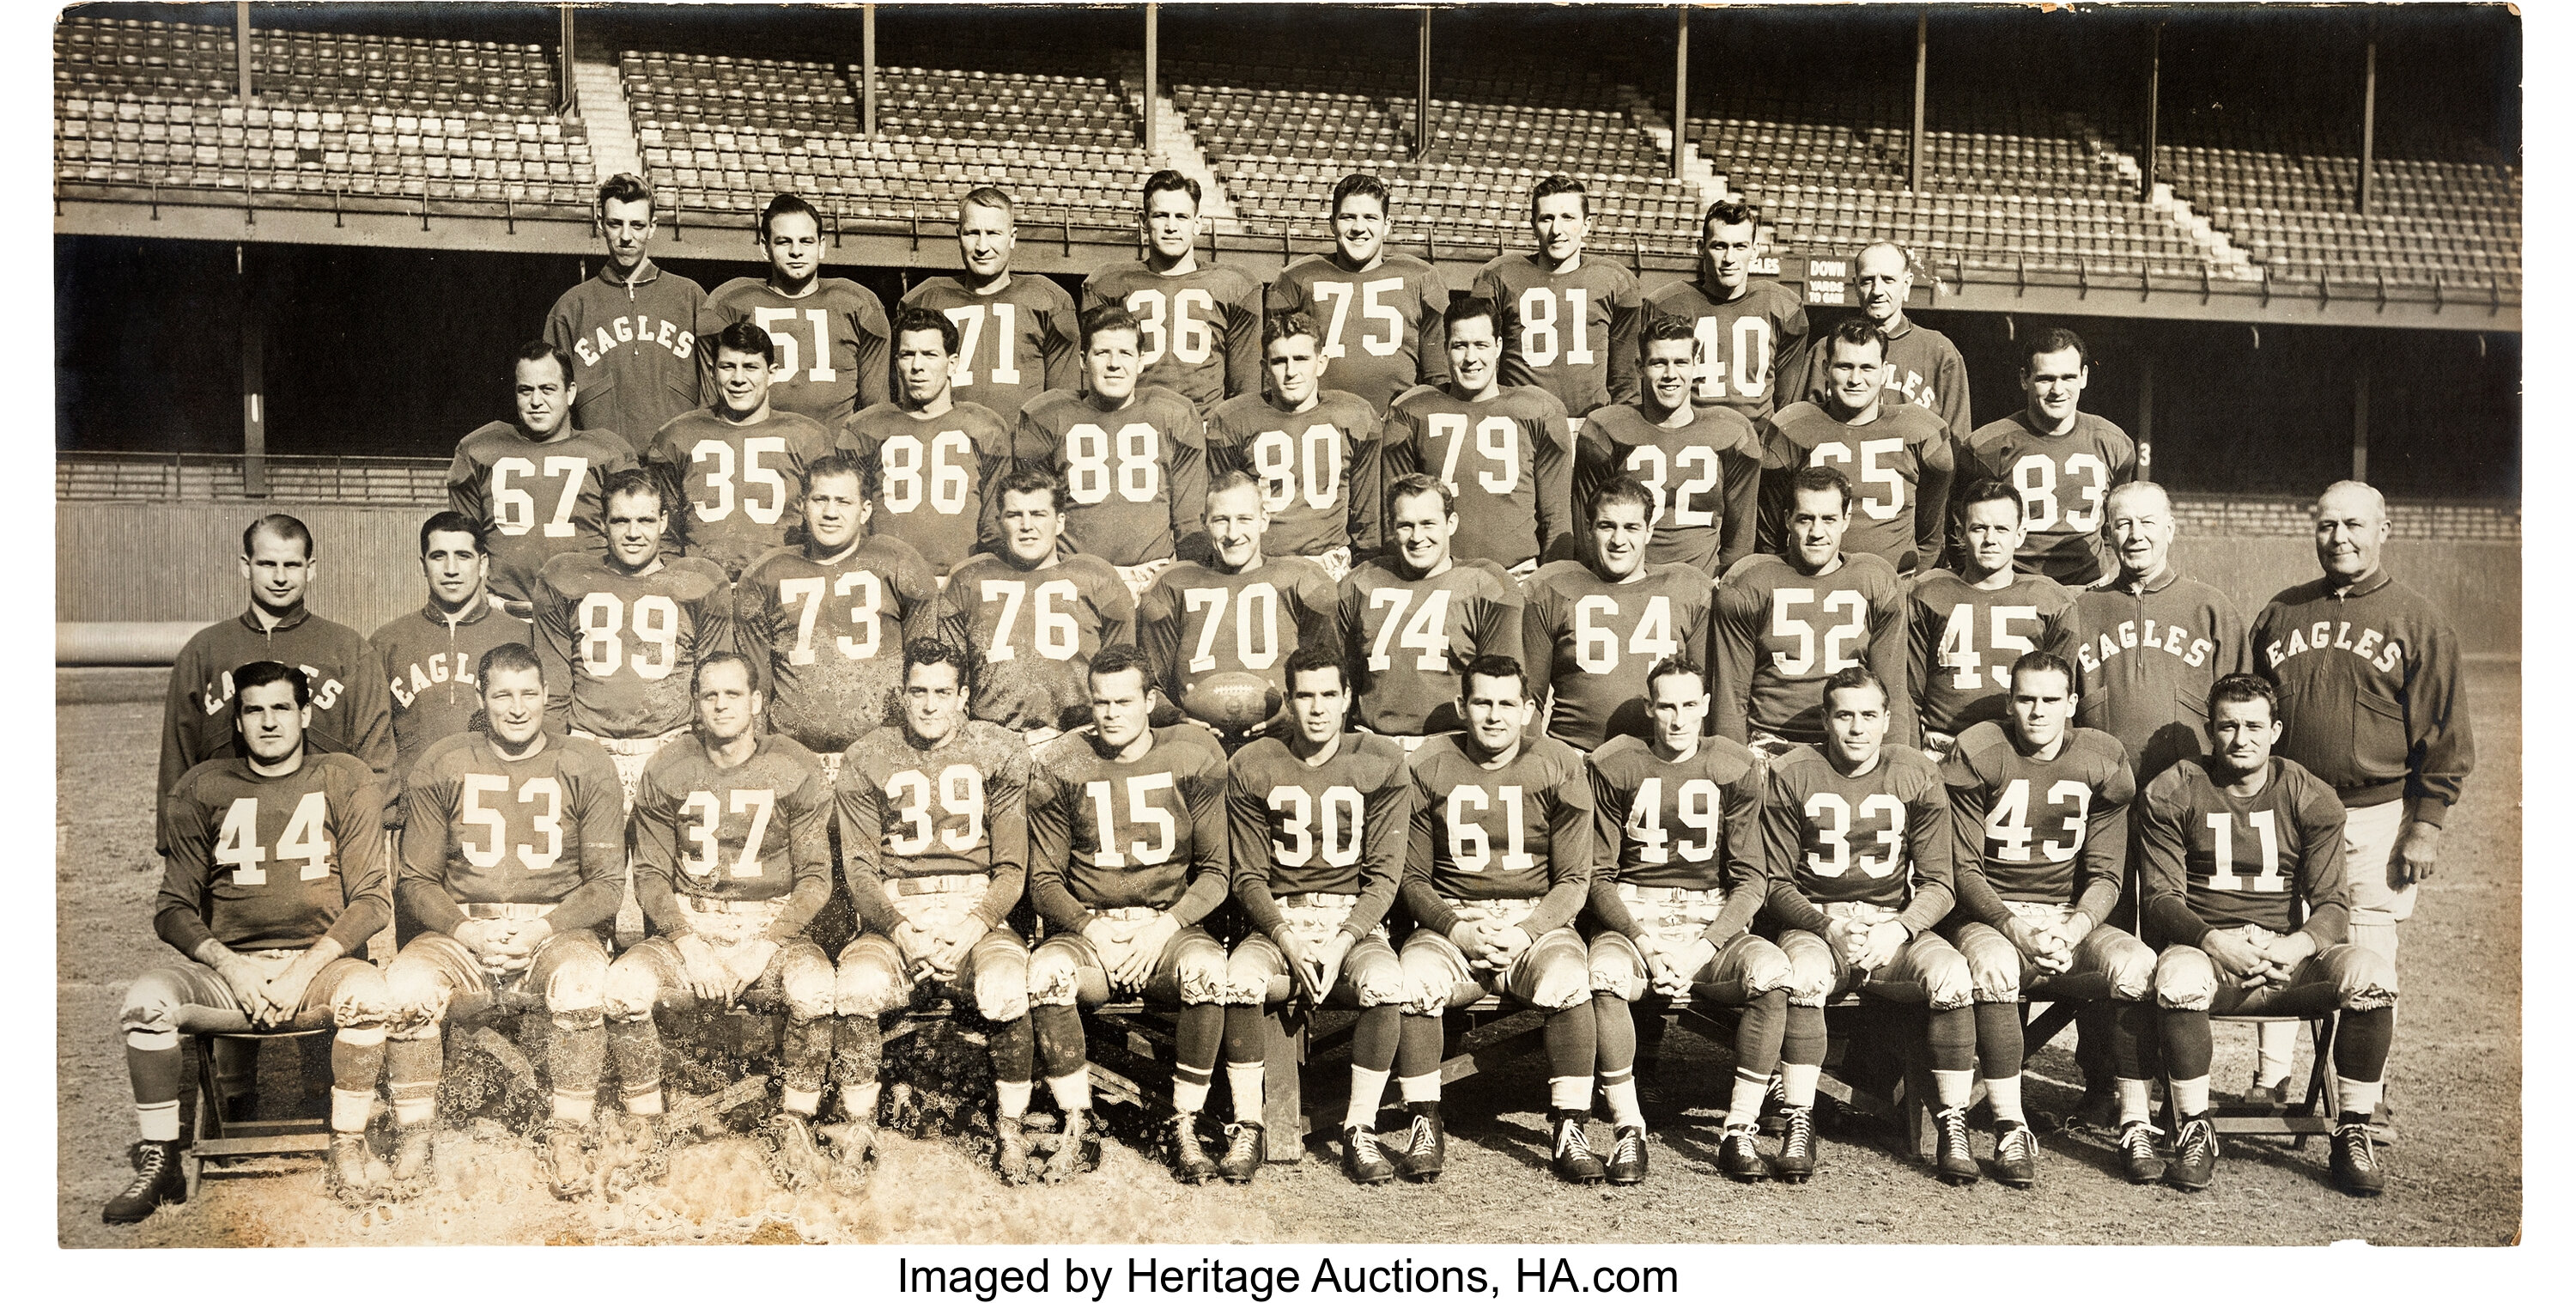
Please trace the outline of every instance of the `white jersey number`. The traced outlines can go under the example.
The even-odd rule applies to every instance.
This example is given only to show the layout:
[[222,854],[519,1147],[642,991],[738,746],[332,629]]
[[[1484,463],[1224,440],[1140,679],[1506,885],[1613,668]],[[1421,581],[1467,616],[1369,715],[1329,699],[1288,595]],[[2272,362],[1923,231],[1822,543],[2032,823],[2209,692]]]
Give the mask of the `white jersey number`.
[[[1891,520],[1905,509],[1905,480],[1897,469],[1886,464],[1884,459],[1903,452],[1903,439],[1864,439],[1858,441],[1857,455],[1851,445],[1839,440],[1819,443],[1811,454],[1809,465],[1819,466],[1834,462],[1843,463],[1846,471],[1857,461],[1856,504],[1864,514],[1875,520]],[[1884,496],[1872,496],[1871,485],[1884,486]]]
[[1195,613],[1204,609],[1211,612],[1200,625],[1198,641],[1186,668],[1193,674],[1213,672],[1218,666],[1215,651],[1220,625],[1226,623],[1230,606],[1239,668],[1256,671],[1270,669],[1279,659],[1281,638],[1278,626],[1279,598],[1274,584],[1259,581],[1234,592],[1230,602],[1227,589],[1195,588],[1185,590],[1185,613]]
[[2100,459],[2086,452],[2067,456],[2064,472],[2070,481],[2080,480],[2074,504],[2061,507],[2057,494],[2060,479],[2057,464],[2047,456],[2032,453],[2016,461],[2011,479],[2023,503],[2026,530],[2049,530],[2062,524],[2065,532],[2088,533],[2099,528],[2100,507],[2108,485],[2108,469]]
[[1259,434],[1251,444],[1252,470],[1260,485],[1265,508],[1275,516],[1289,509],[1301,497],[1312,510],[1329,511],[1340,498],[1344,468],[1342,431],[1328,423],[1318,423],[1294,438],[1282,429]]
[[[1668,505],[1671,509],[1673,527],[1707,527],[1716,524],[1719,511],[1693,504],[1703,495],[1719,487],[1722,476],[1720,455],[1715,449],[1697,445],[1685,447],[1670,455],[1669,465],[1665,449],[1654,445],[1642,445],[1631,450],[1625,468],[1653,494],[1654,506],[1648,524],[1661,525]],[[1689,469],[1695,465],[1700,473],[1677,486],[1667,498],[1666,486],[1671,468]]]
[[926,444],[917,434],[901,434],[887,440],[880,447],[882,509],[903,516],[921,508],[926,501],[937,514],[954,516],[966,511],[974,496],[972,441],[961,430],[937,432]]
[[[1080,632],[1072,613],[1078,592],[1071,580],[1056,579],[1038,583],[1032,615],[1034,649],[1042,658],[1059,662],[1071,659],[1079,650]],[[980,599],[986,606],[1000,600],[1001,608],[994,621],[992,637],[984,653],[987,664],[1016,659],[1017,650],[1012,641],[1018,615],[1028,595],[1027,580],[981,580]]]
[[1563,328],[1560,332],[1560,303],[1556,293],[1547,287],[1533,286],[1523,291],[1518,301],[1520,355],[1526,364],[1535,368],[1554,364],[1559,358],[1560,344],[1564,342],[1563,361],[1572,366],[1589,366],[1596,360],[1588,342],[1588,289],[1568,287],[1564,292]]
[[[542,807],[530,817],[529,827],[542,841],[542,846],[521,843],[514,848],[508,847],[508,823],[503,813],[484,804],[486,794],[497,796],[509,791],[507,776],[487,774],[464,774],[460,792],[458,850],[472,867],[489,870],[501,864],[507,851],[514,849],[521,866],[532,872],[542,872],[554,866],[563,851],[562,807],[563,795],[559,781],[552,777],[531,777],[519,787],[514,800],[523,807],[534,803]],[[464,828],[479,827],[488,831],[488,844],[477,846],[462,835]]]
[[1150,424],[1135,422],[1122,426],[1113,434],[1089,422],[1074,425],[1064,436],[1068,493],[1078,505],[1096,505],[1107,500],[1113,492],[1126,501],[1140,503],[1155,502],[1163,486],[1159,432]]
[[[1611,673],[1618,667],[1620,650],[1619,640],[1613,628],[1593,624],[1594,617],[1615,621],[1619,616],[1618,600],[1610,596],[1595,594],[1580,599],[1576,604],[1571,632],[1575,647],[1577,664],[1588,673]],[[1657,595],[1649,598],[1644,612],[1627,641],[1627,651],[1654,659],[1672,655],[1679,646],[1673,635],[1673,617],[1669,596]]]
[[[637,598],[631,607],[632,625],[628,626],[629,607],[614,594],[595,592],[586,595],[578,607],[577,643],[583,669],[593,678],[608,678],[625,666],[645,681],[658,681],[671,675],[679,660],[677,649],[680,619],[676,601],[667,595],[651,594]],[[626,652],[625,639],[630,634],[638,645],[631,657]]]
[[[1481,786],[1459,786],[1448,793],[1444,822],[1448,831],[1448,845],[1452,864],[1462,873],[1483,873],[1490,864],[1506,873],[1527,871],[1535,866],[1536,858],[1525,850],[1524,789],[1519,785],[1504,785],[1490,798]],[[1506,847],[1498,860],[1492,853],[1486,828],[1466,814],[1467,809],[1488,810],[1497,797],[1504,811]]]
[[[935,778],[920,770],[908,770],[890,777],[883,794],[898,805],[898,818],[911,832],[898,834],[896,824],[887,825],[884,848],[893,854],[910,857],[926,854],[935,839],[951,851],[962,853],[974,850],[985,838],[985,798],[982,774],[973,765],[955,764],[941,769]],[[965,820],[964,826],[940,830],[931,808],[934,800],[945,813]]]
[[[712,791],[692,791],[681,805],[681,814],[692,822],[680,830],[697,849],[683,853],[678,867],[695,878],[713,875],[721,858],[718,834],[723,808]],[[727,803],[734,814],[751,813],[751,823],[730,874],[737,878],[761,876],[763,869],[760,853],[775,802],[774,789],[732,789]]]
[[[2030,817],[2030,780],[2015,777],[1996,796],[1985,820],[1986,858],[1996,862],[2027,863],[2033,860],[2031,845],[2036,833]],[[2050,785],[2044,803],[2051,808],[2063,808],[2068,801],[2074,803],[2071,811],[2060,824],[2068,841],[2042,841],[2038,847],[2043,862],[2056,863],[2071,859],[2082,849],[2092,790],[2087,784],[2069,778]]]
[[1879,792],[1863,798],[1858,813],[1860,818],[1885,817],[1885,827],[1875,838],[1885,853],[1876,857],[1866,854],[1855,855],[1849,841],[1855,814],[1848,803],[1838,792],[1822,791],[1811,794],[1803,804],[1809,827],[1823,851],[1809,850],[1806,859],[1806,870],[1821,878],[1837,878],[1856,865],[1867,878],[1888,878],[1903,860],[1903,836],[1906,824],[1906,807],[1896,796]]
[[[240,796],[229,804],[210,855],[217,867],[231,870],[236,886],[261,886],[267,884],[267,871],[261,866],[272,856],[257,842],[258,799]],[[279,861],[303,861],[297,880],[320,880],[331,873],[332,845],[326,829],[327,806],[323,792],[304,793],[289,816],[274,850]]]
[[1730,388],[1737,397],[1759,399],[1770,389],[1772,350],[1772,327],[1769,319],[1755,314],[1736,317],[1731,329],[1731,362],[1719,360],[1718,318],[1710,314],[1695,321],[1693,399],[1703,404],[1724,401]]
[[1372,329],[1360,332],[1356,341],[1368,356],[1387,357],[1400,352],[1407,324],[1401,308],[1381,300],[1382,295],[1400,294],[1405,286],[1401,278],[1386,278],[1357,283],[1328,281],[1312,282],[1310,293],[1319,308],[1330,305],[1321,356],[1326,359],[1342,358],[1349,352],[1342,335],[1356,297],[1361,315],[1371,326],[1384,326],[1383,338]]
[[[846,660],[872,659],[881,644],[882,581],[870,571],[850,570],[836,576],[831,586],[834,598],[845,598],[855,591],[860,595],[848,614],[849,626],[864,631],[863,639],[837,634],[834,644]],[[789,650],[788,664],[796,666],[811,665],[817,660],[813,645],[817,616],[822,604],[824,580],[816,577],[780,580],[780,604],[800,604],[795,642]]]
[[[1278,817],[1278,835],[1273,836],[1274,861],[1281,867],[1301,867],[1311,863],[1319,847],[1325,865],[1342,868],[1357,863],[1361,853],[1363,822],[1361,794],[1352,786],[1336,785],[1327,788],[1318,802],[1302,787],[1274,787],[1268,796],[1269,809]],[[1320,814],[1320,839],[1313,826]]]
[[1686,838],[1667,848],[1674,838],[1662,825],[1662,777],[1655,776],[1644,779],[1634,797],[1624,831],[1636,848],[1639,864],[1666,865],[1674,852],[1692,863],[1703,863],[1715,856],[1722,819],[1722,793],[1714,781],[1699,777],[1683,781],[1676,793],[1676,815],[1679,823],[1702,832],[1702,840],[1695,844]]
[[1177,823],[1170,812],[1154,804],[1150,798],[1154,791],[1177,788],[1173,774],[1130,775],[1125,782],[1128,812],[1124,825],[1154,827],[1158,833],[1156,842],[1131,841],[1122,853],[1112,847],[1117,841],[1120,821],[1116,818],[1114,786],[1107,780],[1087,781],[1085,790],[1094,807],[1096,837],[1095,865],[1101,868],[1127,868],[1130,855],[1138,866],[1155,866],[1167,862],[1178,848]]
[[[798,380],[799,342],[795,332],[799,310],[792,308],[759,307],[754,309],[755,324],[770,335],[778,352],[772,371],[773,384]],[[801,378],[810,382],[827,383],[837,379],[837,372],[831,364],[830,336],[827,311],[818,307],[802,310],[803,324],[810,330],[814,364]],[[789,329],[783,332],[775,328],[781,322],[788,323]]]
[[[1783,588],[1773,590],[1771,638],[1795,640],[1796,651],[1773,649],[1772,653],[1774,671],[1784,675],[1830,674],[1859,662],[1869,608],[1864,594],[1851,590],[1828,591],[1820,604],[1812,588]],[[1819,629],[1811,620],[1796,616],[1800,608],[1813,608],[1826,616],[1838,610],[1848,612],[1848,619]]]
[[[778,523],[791,497],[781,471],[763,462],[764,454],[785,459],[786,439],[778,436],[754,436],[742,440],[740,505],[747,518],[764,526]],[[691,451],[692,466],[714,464],[701,478],[713,494],[712,500],[691,504],[697,519],[713,523],[730,517],[737,503],[736,456],[733,447],[722,440],[701,440]]]
[[2264,868],[2250,880],[2234,871],[2233,846],[2234,818],[2228,811],[2206,815],[2206,824],[2213,834],[2213,870],[2207,885],[2214,890],[2262,892],[2281,892],[2288,888],[2281,871],[2278,837],[2273,811],[2259,810],[2247,814],[2247,821],[2257,837]]
[[1451,669],[1450,642],[1444,629],[1451,591],[1444,588],[1432,589],[1408,622],[1404,616],[1415,595],[1414,589],[1382,588],[1369,592],[1370,610],[1392,605],[1393,609],[1380,626],[1367,663],[1372,672],[1390,669],[1394,660],[1388,649],[1391,640],[1402,647],[1420,652],[1414,667],[1426,672],[1441,673]]
[[542,538],[569,538],[576,532],[572,520],[587,473],[586,457],[549,456],[542,459],[542,476],[537,462],[516,456],[499,458],[492,464],[489,485],[493,523],[505,536],[524,536],[535,524],[535,500],[528,490],[511,486],[512,477],[522,480],[547,479],[561,481],[552,516],[541,528]]
[[1139,367],[1150,367],[1163,359],[1167,348],[1173,361],[1195,367],[1208,362],[1217,332],[1217,312],[1212,293],[1202,288],[1186,288],[1167,294],[1163,290],[1147,288],[1131,291],[1124,302],[1127,310],[1138,317],[1141,328]]
[[943,311],[960,330],[960,343],[956,362],[952,364],[951,382],[954,387],[967,388],[976,384],[973,363],[977,356],[988,307],[994,320],[995,362],[985,376],[991,384],[1017,385],[1021,379],[1015,364],[1017,305],[1005,302],[948,308]]
[[1969,691],[1979,688],[1982,668],[1996,688],[2009,689],[2010,666],[2020,655],[2035,649],[2032,640],[2011,630],[2013,621],[2038,622],[2037,607],[2024,605],[2001,605],[1989,608],[1989,646],[2000,654],[1996,665],[1987,668],[1975,643],[1975,606],[1963,603],[1954,605],[1939,646],[1939,663],[1953,672],[1951,687]]
[[[1505,416],[1486,416],[1474,424],[1474,443],[1477,450],[1493,467],[1477,472],[1477,483],[1490,494],[1507,495],[1520,485],[1520,427],[1517,421]],[[1468,444],[1469,420],[1463,413],[1434,413],[1429,416],[1427,438],[1448,440],[1441,462],[1440,479],[1454,490],[1458,488],[1458,467],[1462,452]]]

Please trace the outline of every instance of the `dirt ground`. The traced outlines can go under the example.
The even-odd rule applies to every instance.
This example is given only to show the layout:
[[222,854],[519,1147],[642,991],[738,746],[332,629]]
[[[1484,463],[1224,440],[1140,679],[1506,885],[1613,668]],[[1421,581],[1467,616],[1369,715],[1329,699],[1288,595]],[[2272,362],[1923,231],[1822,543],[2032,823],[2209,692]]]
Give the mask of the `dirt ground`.
[[[125,1182],[134,1124],[114,1015],[125,982],[168,956],[148,925],[159,868],[151,853],[151,793],[159,723],[158,700],[130,700],[131,678],[65,672],[58,687],[58,1233],[63,1246],[838,1242],[1223,1242],[1387,1240],[1486,1242],[2194,1243],[2487,1245],[2517,1241],[2522,1219],[2520,672],[2511,665],[2478,665],[2470,675],[2481,766],[2442,843],[2443,867],[2406,929],[2392,1078],[2398,1145],[2383,1151],[2393,1182],[2381,1200],[2348,1200],[2328,1183],[2324,1142],[2233,1141],[2212,1189],[2199,1194],[2125,1184],[2106,1142],[2073,1134],[2049,1136],[2039,1189],[1946,1188],[1871,1132],[1827,1130],[1819,1174],[1808,1186],[1736,1185],[1715,1174],[1715,1134],[1728,1075],[1725,1052],[1676,1031],[1646,1088],[1653,1179],[1635,1190],[1560,1186],[1546,1172],[1543,1064],[1534,1060],[1451,1086],[1449,1170],[1435,1188],[1351,1186],[1321,1149],[1242,1188],[1176,1186],[1129,1132],[1108,1145],[1101,1169],[1066,1188],[1002,1189],[962,1140],[885,1133],[875,1174],[861,1195],[789,1194],[771,1186],[750,1139],[727,1136],[681,1151],[666,1185],[634,1200],[557,1202],[538,1183],[530,1150],[488,1120],[451,1133],[441,1146],[439,1188],[402,1208],[351,1213],[326,1199],[311,1163],[207,1182],[198,1199],[128,1228],[102,1226],[98,1207]],[[2026,1093],[2034,1111],[2064,1111],[2075,1099],[2069,1035],[2040,1055]],[[2215,1085],[2233,1091],[2251,1076],[2251,1031],[2222,1025]],[[292,1059],[272,1054],[262,1081],[292,1080]]]

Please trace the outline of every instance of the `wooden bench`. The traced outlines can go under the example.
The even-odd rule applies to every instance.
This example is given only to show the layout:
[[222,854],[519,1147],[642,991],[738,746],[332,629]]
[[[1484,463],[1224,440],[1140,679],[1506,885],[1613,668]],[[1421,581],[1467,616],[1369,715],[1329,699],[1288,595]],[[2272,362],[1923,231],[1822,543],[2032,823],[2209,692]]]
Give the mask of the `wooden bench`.
[[214,1048],[218,1041],[248,1042],[254,1053],[260,1043],[274,1041],[301,1044],[313,1038],[333,1036],[335,1028],[328,1026],[229,1033],[191,1033],[196,1062],[196,1123],[191,1144],[181,1153],[181,1167],[188,1198],[194,1200],[204,1175],[221,1174],[230,1162],[253,1157],[319,1155],[329,1150],[330,1120],[327,1114],[268,1120],[237,1119],[229,1116],[217,1075]]

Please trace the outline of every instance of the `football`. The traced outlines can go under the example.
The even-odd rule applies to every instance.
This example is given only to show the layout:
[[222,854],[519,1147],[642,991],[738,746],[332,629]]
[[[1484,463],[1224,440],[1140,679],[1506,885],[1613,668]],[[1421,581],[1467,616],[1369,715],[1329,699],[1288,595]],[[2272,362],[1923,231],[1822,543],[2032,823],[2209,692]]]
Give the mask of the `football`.
[[1284,696],[1276,687],[1249,673],[1234,671],[1209,675],[1197,680],[1184,694],[1181,708],[1190,716],[1229,732],[1238,732],[1274,716],[1284,703]]

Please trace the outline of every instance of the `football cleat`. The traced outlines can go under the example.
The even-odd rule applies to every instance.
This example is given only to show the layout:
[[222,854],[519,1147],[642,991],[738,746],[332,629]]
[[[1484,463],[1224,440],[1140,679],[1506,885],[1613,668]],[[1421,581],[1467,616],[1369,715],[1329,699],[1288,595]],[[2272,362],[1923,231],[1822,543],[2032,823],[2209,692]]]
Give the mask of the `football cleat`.
[[619,1141],[613,1146],[602,1144],[602,1178],[622,1187],[658,1182],[667,1173],[672,1137],[664,1114],[623,1114]]
[[1264,1126],[1257,1122],[1236,1122],[1225,1129],[1228,1141],[1225,1153],[1216,1166],[1217,1173],[1230,1184],[1248,1184],[1256,1177],[1264,1161]]
[[1091,1132],[1089,1112],[1084,1110],[1068,1109],[1064,1112],[1062,1129],[1055,1147],[1043,1169],[1043,1179],[1050,1184],[1059,1184],[1081,1172],[1097,1166],[1099,1159],[1099,1141]]
[[1648,1161],[1642,1127],[1620,1127],[1615,1130],[1613,1147],[1606,1169],[1608,1181],[1618,1185],[1635,1185],[1643,1182],[1648,1172]]
[[1767,1135],[1779,1135],[1785,1132],[1787,1115],[1790,1109],[1785,1091],[1785,1083],[1782,1074],[1775,1070],[1769,1079],[1761,1108],[1757,1117],[1757,1125],[1761,1133]]
[[1962,1187],[1975,1183],[1979,1176],[1979,1168],[1970,1151],[1967,1109],[1963,1106],[1937,1110],[1933,1116],[1936,1133],[1936,1173],[1945,1184]]
[[832,1189],[841,1194],[855,1194],[863,1187],[875,1145],[876,1129],[870,1122],[846,1121],[817,1127],[826,1144],[828,1163],[827,1179]]
[[2252,1085],[2241,1097],[2241,1103],[2250,1106],[2274,1108],[2285,1108],[2288,1103],[2286,1081],[2267,1085],[2259,1082]]
[[1390,1181],[1396,1176],[1396,1167],[1387,1158],[1373,1130],[1367,1127],[1347,1126],[1343,1130],[1344,1160],[1343,1165],[1346,1175],[1355,1182],[1366,1185],[1379,1185]]
[[1583,1114],[1572,1110],[1553,1112],[1551,1126],[1554,1133],[1552,1167],[1559,1179],[1572,1183],[1591,1184],[1600,1182],[1606,1176],[1606,1169],[1599,1156],[1591,1147]]
[[1030,1180],[1029,1153],[1022,1118],[997,1114],[994,1120],[996,1138],[994,1160],[997,1173],[1005,1185],[1027,1184]]
[[1756,1144],[1756,1130],[1751,1127],[1727,1127],[1722,1136],[1719,1149],[1719,1166],[1722,1173],[1731,1179],[1748,1182],[1763,1180],[1770,1174]]
[[1182,1184],[1195,1185],[1203,1184],[1218,1175],[1218,1164],[1208,1155],[1196,1130],[1197,1114],[1188,1112],[1175,1114],[1172,1123],[1171,1164],[1174,1175]]
[[398,1200],[415,1197],[429,1188],[434,1177],[434,1125],[427,1123],[396,1127],[396,1151],[386,1192],[389,1197]]
[[2385,1177],[2377,1162],[2367,1119],[2355,1114],[2342,1114],[2331,1135],[2331,1170],[2336,1183],[2346,1194],[2356,1197],[2376,1197],[2385,1190]]
[[1445,1162],[1445,1130],[1437,1100],[1411,1104],[1413,1119],[1398,1157],[1399,1172],[1407,1181],[1428,1182],[1438,1179]]
[[1812,1175],[1819,1146],[1815,1134],[1814,1109],[1811,1105],[1789,1109],[1783,1114],[1782,1143],[1773,1171],[1777,1178],[1790,1184],[1803,1184]]
[[2013,1188],[2026,1189],[2035,1185],[2037,1174],[2036,1166],[2040,1147],[2036,1136],[2026,1123],[2014,1122],[2007,1125],[1998,1136],[1994,1164],[1994,1173],[1998,1181]]
[[571,1200],[588,1191],[593,1184],[584,1125],[562,1119],[550,1119],[540,1129],[538,1137],[539,1165],[551,1193],[558,1199]]
[[185,1202],[187,1195],[178,1141],[138,1141],[129,1155],[136,1175],[126,1188],[104,1206],[101,1219],[108,1224],[127,1224],[142,1221],[164,1204]]
[[2084,1128],[2105,1132],[2118,1129],[2119,1103],[2115,1086],[2104,1084],[2087,1084],[2075,1110],[2063,1119],[2061,1130]]
[[2142,1120],[2125,1122],[2120,1129],[2117,1144],[2126,1178],[2133,1184],[2150,1184],[2163,1179],[2168,1167],[2157,1151],[2157,1140],[2162,1132],[2150,1123]]
[[2219,1152],[2219,1142],[2213,1125],[2206,1114],[2182,1120],[2178,1130],[2175,1143],[2175,1158],[2165,1174],[2169,1183],[2183,1190],[2196,1191],[2204,1189],[2210,1184]]
[[355,1209],[373,1205],[380,1193],[368,1172],[372,1157],[363,1133],[334,1132],[331,1136],[323,1174],[327,1191],[341,1204]]
[[784,1189],[797,1190],[829,1180],[829,1166],[814,1137],[811,1118],[782,1111],[772,1116],[766,1131],[768,1165],[773,1179]]

